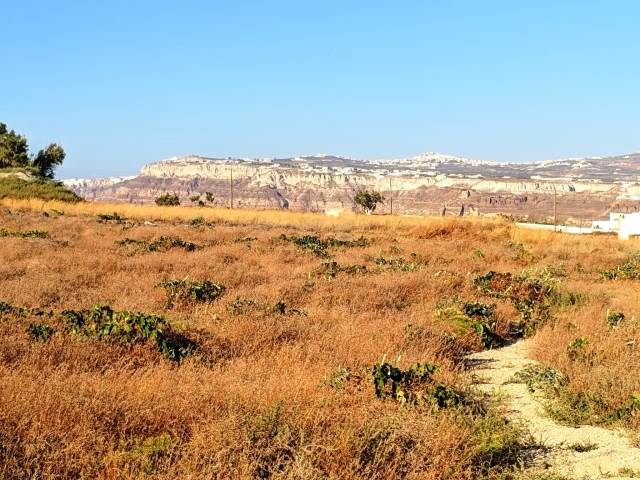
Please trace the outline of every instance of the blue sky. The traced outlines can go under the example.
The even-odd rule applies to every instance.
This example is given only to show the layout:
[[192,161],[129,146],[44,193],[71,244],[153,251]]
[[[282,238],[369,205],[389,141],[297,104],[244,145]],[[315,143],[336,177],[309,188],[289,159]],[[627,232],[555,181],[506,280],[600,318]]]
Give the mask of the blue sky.
[[206,2],[42,1],[21,0],[2,4],[0,95],[0,120],[28,136],[34,150],[53,140],[64,145],[68,155],[59,177],[135,174],[142,164],[170,156],[192,153],[213,156],[282,156],[301,153],[336,153],[362,158],[395,158],[432,150],[490,160],[518,162],[572,156],[624,153],[640,150],[640,2],[583,0],[461,1],[210,1]]

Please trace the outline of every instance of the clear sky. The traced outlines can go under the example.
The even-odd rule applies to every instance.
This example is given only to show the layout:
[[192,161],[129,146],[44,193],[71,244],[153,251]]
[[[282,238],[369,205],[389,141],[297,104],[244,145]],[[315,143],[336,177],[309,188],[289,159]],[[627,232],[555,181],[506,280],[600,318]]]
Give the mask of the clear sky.
[[211,156],[281,156],[304,153],[332,153],[364,158],[396,158],[430,150],[489,160],[520,162],[560,157],[625,153],[640,150],[640,1],[571,0],[277,1],[38,1],[4,1],[0,10],[0,120],[27,136],[34,151],[52,140],[62,144],[68,155],[59,177],[135,174],[145,162],[190,153]]

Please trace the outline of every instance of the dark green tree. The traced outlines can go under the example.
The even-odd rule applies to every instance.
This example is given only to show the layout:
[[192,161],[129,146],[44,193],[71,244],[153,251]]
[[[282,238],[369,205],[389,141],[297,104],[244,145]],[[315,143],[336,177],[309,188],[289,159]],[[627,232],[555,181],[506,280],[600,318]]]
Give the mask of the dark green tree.
[[24,167],[29,165],[28,145],[26,137],[18,134],[13,130],[7,130],[6,124],[0,122],[0,168],[17,167]]
[[379,192],[375,191],[370,192],[366,190],[362,190],[357,193],[354,199],[355,203],[360,206],[365,214],[369,215],[374,212],[376,208],[378,203],[383,203],[385,199]]
[[46,148],[39,151],[33,160],[33,165],[37,170],[39,175],[44,178],[54,178],[54,172],[56,167],[62,164],[66,155],[63,148],[59,145],[54,143],[47,146]]

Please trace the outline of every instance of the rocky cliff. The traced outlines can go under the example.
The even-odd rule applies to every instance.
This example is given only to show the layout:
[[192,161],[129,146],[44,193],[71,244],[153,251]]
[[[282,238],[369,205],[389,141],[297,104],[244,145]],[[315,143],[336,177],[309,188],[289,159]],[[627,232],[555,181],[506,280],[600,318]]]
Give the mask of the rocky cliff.
[[563,217],[590,218],[605,216],[612,207],[634,212],[640,200],[640,154],[613,157],[548,161],[526,164],[487,162],[431,153],[405,159],[365,161],[330,155],[305,156],[277,159],[253,159],[209,158],[197,156],[176,157],[145,165],[138,176],[107,179],[66,181],[68,186],[87,199],[142,203],[151,202],[164,191],[177,192],[186,204],[195,193],[212,192],[218,205],[229,205],[232,188],[235,207],[274,208],[314,211],[355,209],[352,198],[359,189],[374,189],[382,192],[388,200],[380,211],[389,211],[392,197],[395,213],[418,214],[423,213],[476,214],[505,213],[542,219],[552,214],[554,203]]

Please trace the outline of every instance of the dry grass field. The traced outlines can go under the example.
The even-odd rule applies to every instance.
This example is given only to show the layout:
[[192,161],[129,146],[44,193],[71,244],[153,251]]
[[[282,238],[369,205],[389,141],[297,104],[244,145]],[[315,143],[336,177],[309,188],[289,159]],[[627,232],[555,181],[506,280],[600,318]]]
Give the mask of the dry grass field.
[[2,200],[0,212],[0,478],[116,478],[431,479],[514,478],[536,448],[521,426],[505,422],[496,403],[473,392],[463,355],[533,334],[540,361],[550,369],[532,380],[550,390],[549,413],[564,422],[623,426],[640,433],[640,264],[633,256],[639,245],[604,236],[582,237],[516,229],[507,221],[350,216],[338,218],[278,212]]

